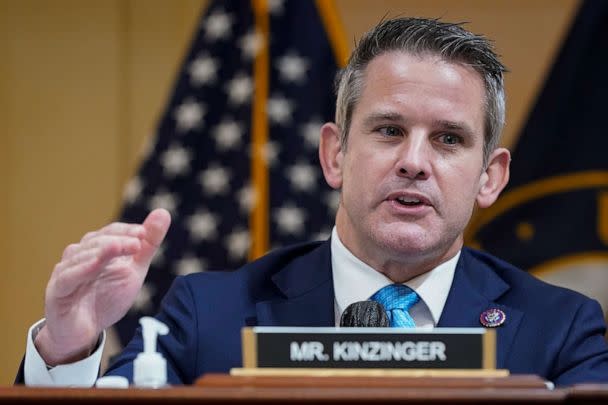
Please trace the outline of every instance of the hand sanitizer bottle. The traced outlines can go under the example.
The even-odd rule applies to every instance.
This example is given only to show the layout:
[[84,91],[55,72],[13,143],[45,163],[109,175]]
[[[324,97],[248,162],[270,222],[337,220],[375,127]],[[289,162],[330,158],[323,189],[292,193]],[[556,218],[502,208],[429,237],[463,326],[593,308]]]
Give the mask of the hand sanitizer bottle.
[[144,351],[138,354],[133,365],[133,379],[135,386],[147,388],[158,388],[166,385],[167,379],[167,371],[166,360],[161,354],[156,351],[157,335],[165,335],[169,332],[169,328],[163,323],[152,317],[143,317],[138,321],[141,325],[144,345]]

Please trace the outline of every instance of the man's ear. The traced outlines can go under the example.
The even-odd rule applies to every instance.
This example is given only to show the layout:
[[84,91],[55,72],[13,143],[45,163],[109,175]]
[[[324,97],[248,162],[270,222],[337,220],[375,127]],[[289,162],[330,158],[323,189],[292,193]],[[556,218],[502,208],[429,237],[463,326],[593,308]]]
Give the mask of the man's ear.
[[486,170],[482,173],[480,181],[480,188],[477,197],[477,203],[480,208],[486,208],[492,205],[496,200],[508,182],[509,178],[510,152],[504,148],[498,148],[490,155]]
[[319,158],[320,162],[326,182],[334,189],[340,189],[342,185],[342,171],[343,153],[340,140],[340,131],[336,124],[332,123],[325,123],[321,128],[320,132],[319,153]]

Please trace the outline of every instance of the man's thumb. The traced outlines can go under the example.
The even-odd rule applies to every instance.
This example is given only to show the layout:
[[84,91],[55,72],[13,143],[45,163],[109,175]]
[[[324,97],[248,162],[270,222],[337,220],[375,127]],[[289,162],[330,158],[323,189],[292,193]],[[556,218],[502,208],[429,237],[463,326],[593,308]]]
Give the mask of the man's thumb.
[[143,226],[145,230],[145,236],[142,242],[142,250],[136,255],[135,260],[140,263],[145,263],[149,264],[154,254],[161,244],[167,233],[171,222],[171,217],[169,212],[164,209],[156,209],[149,214],[143,222]]

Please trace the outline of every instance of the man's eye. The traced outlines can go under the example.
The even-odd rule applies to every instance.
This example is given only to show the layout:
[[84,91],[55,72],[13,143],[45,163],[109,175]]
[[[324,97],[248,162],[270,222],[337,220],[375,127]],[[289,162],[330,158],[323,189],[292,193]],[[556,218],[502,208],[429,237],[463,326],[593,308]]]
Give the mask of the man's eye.
[[453,145],[457,144],[462,143],[462,139],[458,135],[452,134],[444,134],[440,136],[440,141],[445,144],[449,145]]
[[377,130],[383,135],[389,137],[399,136],[402,132],[396,127],[389,126],[385,127],[382,127]]

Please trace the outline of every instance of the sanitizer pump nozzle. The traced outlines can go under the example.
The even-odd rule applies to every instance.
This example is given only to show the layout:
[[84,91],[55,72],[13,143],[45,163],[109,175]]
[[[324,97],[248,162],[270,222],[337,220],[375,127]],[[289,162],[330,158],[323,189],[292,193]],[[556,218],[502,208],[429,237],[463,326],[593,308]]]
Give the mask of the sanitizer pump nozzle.
[[144,345],[144,351],[138,354],[133,365],[133,379],[135,386],[153,388],[158,388],[164,386],[167,380],[167,372],[166,361],[162,355],[156,351],[157,335],[165,335],[169,332],[169,328],[163,323],[152,317],[143,317],[138,321],[141,325]]

